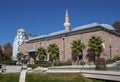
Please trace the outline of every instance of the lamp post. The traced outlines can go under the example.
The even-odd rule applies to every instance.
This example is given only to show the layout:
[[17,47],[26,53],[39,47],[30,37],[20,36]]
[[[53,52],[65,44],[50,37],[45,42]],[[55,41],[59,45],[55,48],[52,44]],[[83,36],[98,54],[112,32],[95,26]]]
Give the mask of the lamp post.
[[109,46],[110,52],[110,62],[112,58],[112,46],[111,45]]
[[63,58],[65,62],[65,38],[63,36],[62,40],[63,38]]

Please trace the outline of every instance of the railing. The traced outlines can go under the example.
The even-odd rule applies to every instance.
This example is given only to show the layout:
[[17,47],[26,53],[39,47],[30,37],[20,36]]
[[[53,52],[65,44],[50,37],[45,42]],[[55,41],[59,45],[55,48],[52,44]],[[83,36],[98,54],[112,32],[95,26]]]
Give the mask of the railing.
[[[95,70],[96,65],[95,67],[95,65],[88,64],[90,65],[75,65],[63,66],[59,66],[49,67],[49,69],[52,69],[50,70],[55,69],[73,69],[86,70]],[[116,61],[118,62],[115,62],[111,64],[106,64],[106,71],[120,71],[120,61]]]

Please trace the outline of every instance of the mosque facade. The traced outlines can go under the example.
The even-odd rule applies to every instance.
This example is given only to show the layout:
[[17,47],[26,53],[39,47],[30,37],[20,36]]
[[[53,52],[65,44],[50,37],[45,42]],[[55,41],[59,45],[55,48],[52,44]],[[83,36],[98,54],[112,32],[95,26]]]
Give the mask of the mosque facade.
[[[101,53],[101,57],[104,57],[105,59],[112,58],[115,56],[116,56],[120,55],[120,33],[116,31],[116,29],[110,25],[106,24],[103,24],[93,23],[81,26],[75,27],[74,29],[70,30],[70,23],[69,19],[68,10],[66,10],[65,18],[64,29],[64,30],[59,31],[51,33],[48,35],[42,35],[34,37],[26,38],[24,36],[25,31],[22,30],[20,39],[18,39],[19,31],[21,31],[21,30],[18,30],[17,35],[14,42],[13,51],[13,56],[17,56],[15,55],[19,52],[22,52],[24,55],[28,57],[28,60],[30,64],[33,64],[35,60],[37,60],[38,59],[35,54],[35,53],[39,47],[44,47],[46,50],[49,45],[49,44],[56,43],[59,48],[59,60],[62,61],[72,61],[72,52],[71,45],[72,41],[76,39],[80,39],[84,45],[86,47],[83,50],[83,59],[86,64],[91,61],[90,60],[88,50],[88,42],[92,35],[93,36],[99,36],[101,37],[103,41],[102,46],[103,44],[103,52]],[[49,53],[46,60],[49,61]]]

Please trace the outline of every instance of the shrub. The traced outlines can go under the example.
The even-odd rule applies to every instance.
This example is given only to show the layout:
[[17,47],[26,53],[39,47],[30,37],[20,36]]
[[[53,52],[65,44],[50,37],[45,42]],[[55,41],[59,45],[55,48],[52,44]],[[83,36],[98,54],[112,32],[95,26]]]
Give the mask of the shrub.
[[30,64],[27,66],[33,69],[37,68],[37,65],[35,64]]
[[48,61],[35,61],[35,63],[37,66],[44,67],[51,67],[52,65],[52,63]]
[[112,60],[115,62],[119,60],[120,60],[120,56],[116,55],[118,56],[115,56]]
[[[52,63],[48,61],[35,61],[35,63],[37,66],[46,67],[51,67],[52,65]],[[56,61],[54,64],[54,66],[59,66],[72,65],[72,62],[70,61],[64,62]]]
[[0,66],[0,70],[2,66],[2,65],[1,63]]
[[80,65],[85,65],[85,61],[81,60],[80,63]]
[[96,63],[95,61],[96,66],[95,70],[106,70],[106,63],[104,58],[97,58]]
[[72,65],[72,62],[71,61],[63,62],[58,61],[53,64],[56,66],[61,66]]
[[115,62],[120,60],[120,56],[116,55],[118,56],[115,56],[111,59],[107,59],[106,62],[108,64]]
[[4,64],[9,65],[16,65],[16,62],[18,61],[12,60],[7,60],[9,61],[4,61]]

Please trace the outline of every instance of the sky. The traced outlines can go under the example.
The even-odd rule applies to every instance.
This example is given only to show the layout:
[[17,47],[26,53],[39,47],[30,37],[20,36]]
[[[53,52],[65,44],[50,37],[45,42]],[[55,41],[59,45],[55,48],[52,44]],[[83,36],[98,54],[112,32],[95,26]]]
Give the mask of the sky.
[[78,26],[81,26],[87,24],[94,23],[98,23],[102,24],[103,23],[112,25],[115,21],[120,20],[120,0],[0,0],[0,44],[2,45],[8,42],[9,42],[12,44],[16,35],[16,33],[19,28],[23,28],[28,33],[35,34],[33,35],[38,35],[49,34],[49,33],[61,30],[65,29],[64,28],[63,23],[64,25],[65,12],[67,8],[68,10],[70,19],[70,23],[71,23],[70,29],[72,29]]

